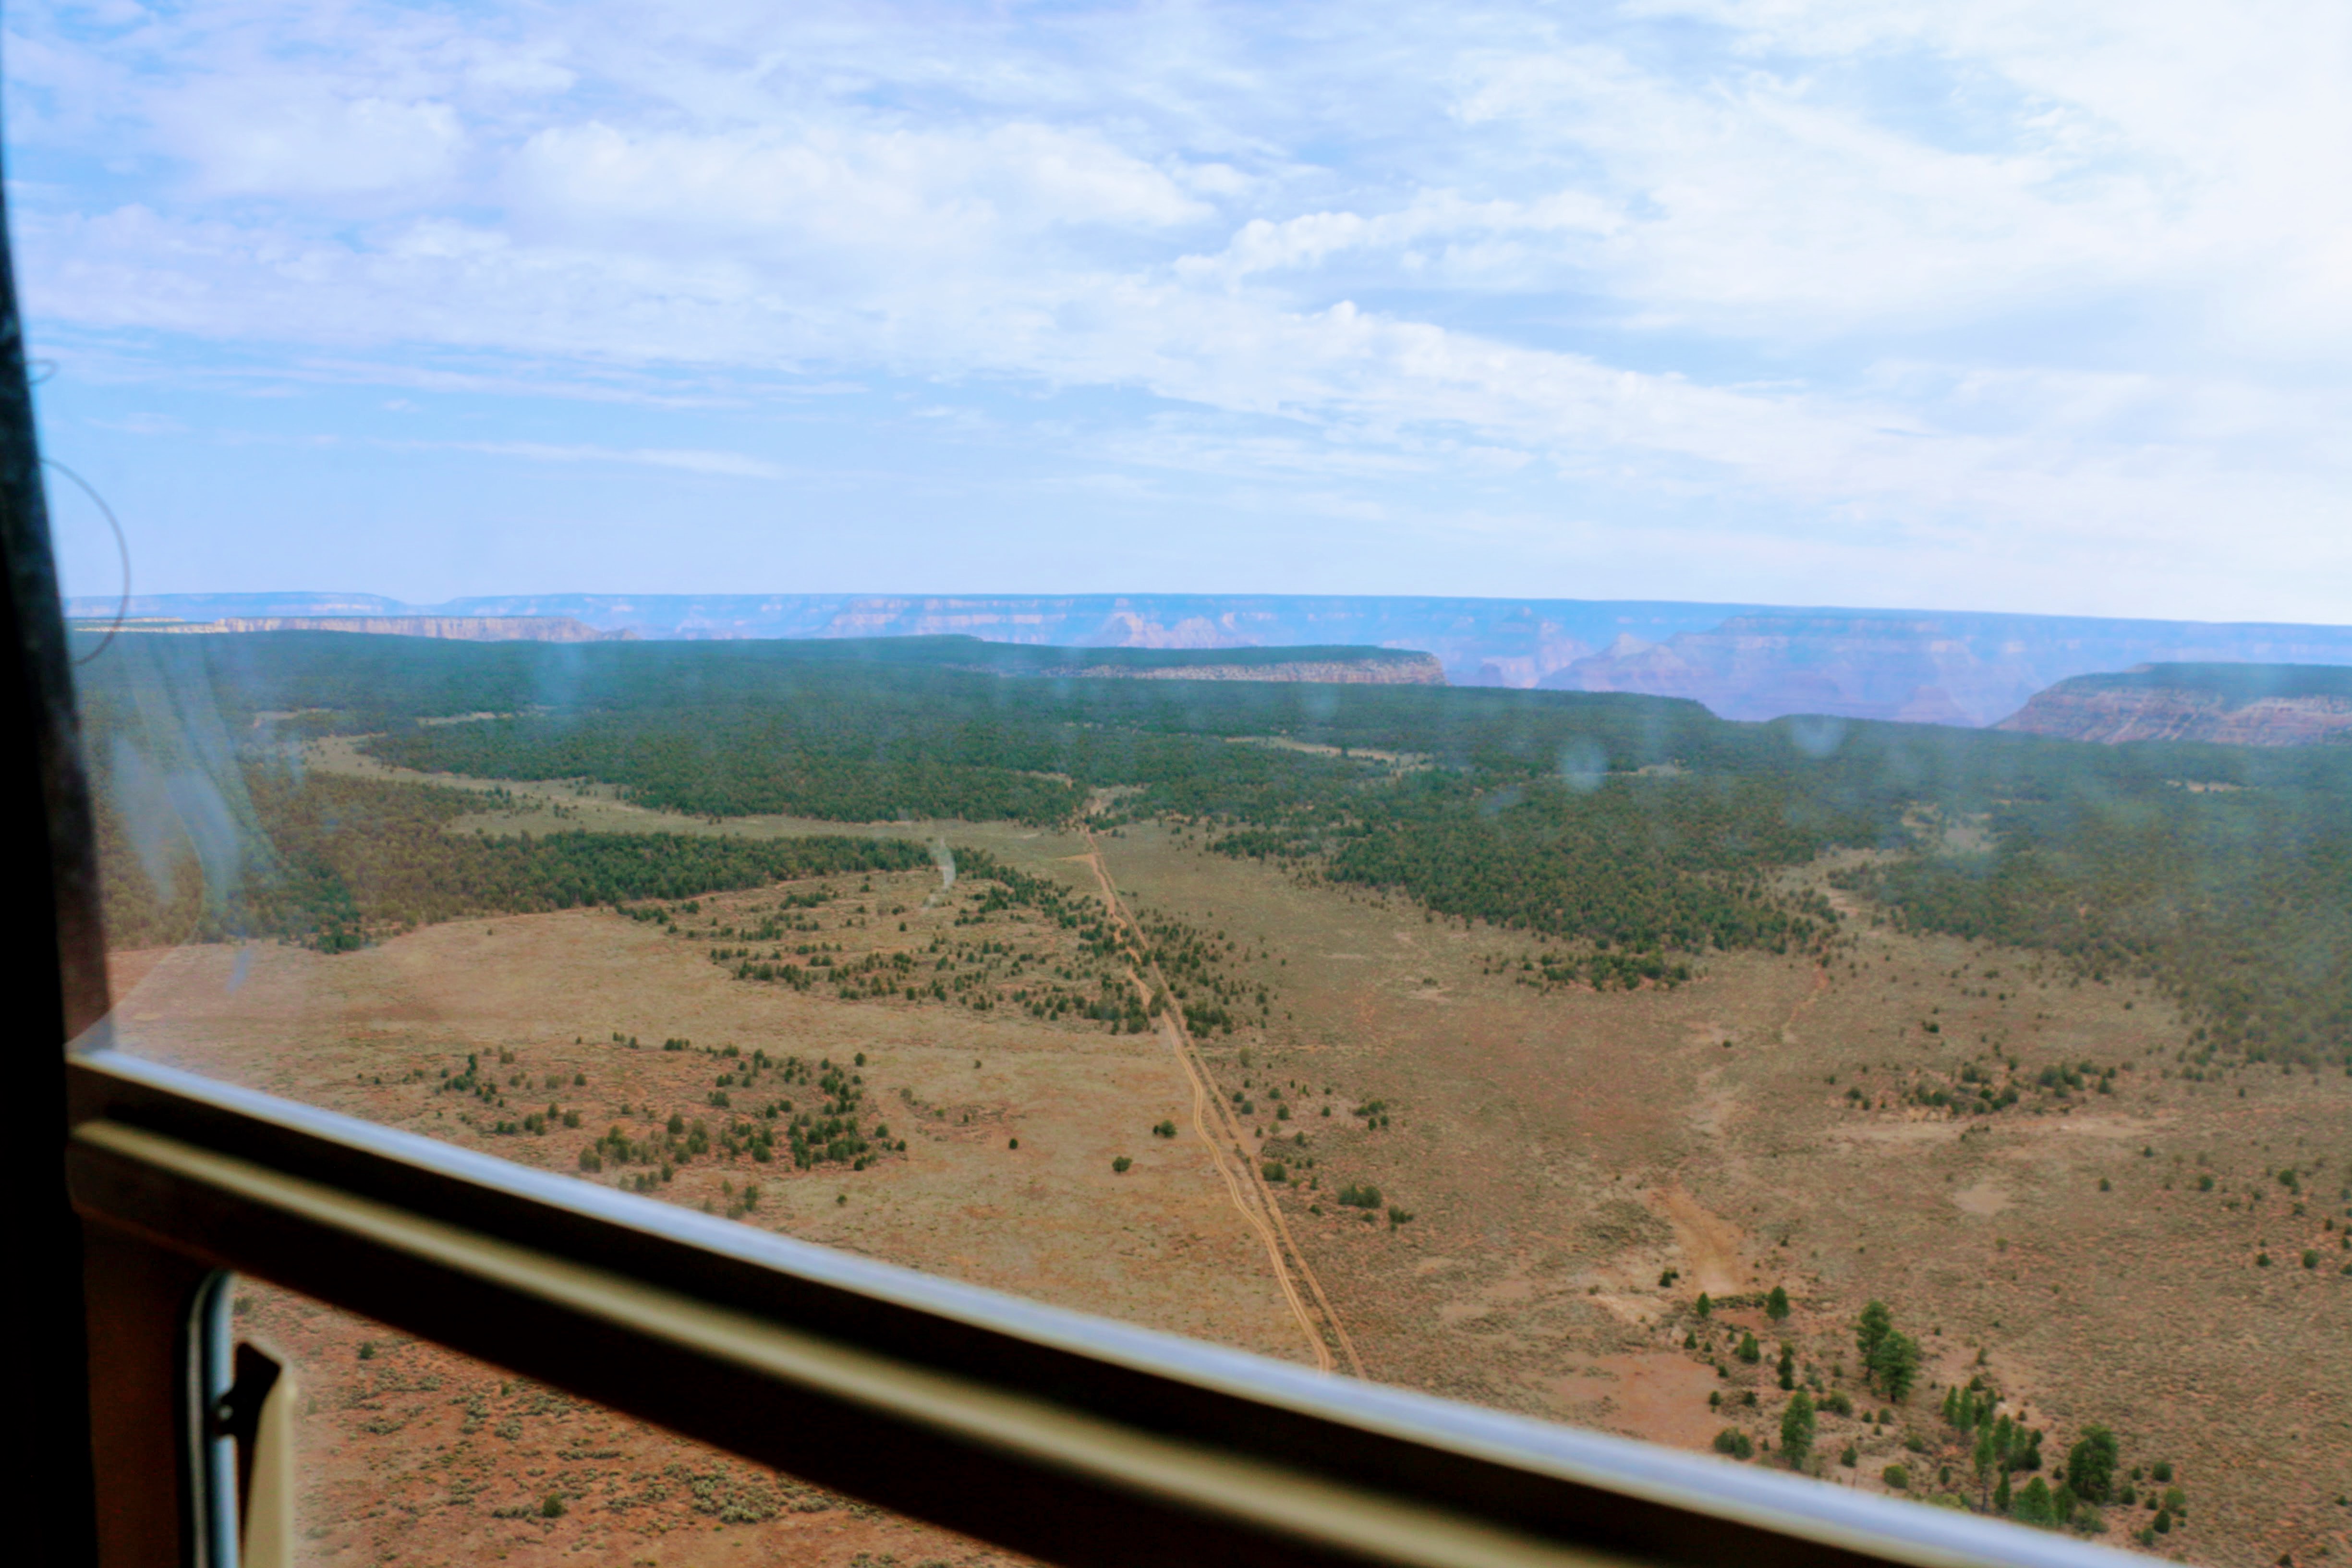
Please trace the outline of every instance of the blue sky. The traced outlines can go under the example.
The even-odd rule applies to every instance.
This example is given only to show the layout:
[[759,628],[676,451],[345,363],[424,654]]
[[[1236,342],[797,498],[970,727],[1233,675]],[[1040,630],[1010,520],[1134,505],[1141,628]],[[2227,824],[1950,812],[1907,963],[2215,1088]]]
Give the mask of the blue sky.
[[[2351,620],[2352,10],[2340,5],[1645,3],[1613,6],[651,5],[110,4],[10,5],[4,48],[10,203],[49,451],[98,486],[125,522],[142,592],[352,589],[415,599],[529,591],[1283,591],[1674,598],[2329,621]],[[58,528],[70,591],[113,592],[114,548],[87,502],[61,493]]]

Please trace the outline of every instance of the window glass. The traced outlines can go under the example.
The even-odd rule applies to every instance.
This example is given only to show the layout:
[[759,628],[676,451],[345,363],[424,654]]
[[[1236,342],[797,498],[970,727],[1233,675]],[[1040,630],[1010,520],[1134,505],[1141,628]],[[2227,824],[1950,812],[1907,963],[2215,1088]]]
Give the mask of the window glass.
[[2148,24],[2137,9],[1969,25],[1865,8],[1640,6],[1407,16],[1363,8],[566,8],[254,5],[11,9],[10,187],[99,831],[121,1047],[587,1181],[920,1268],[1327,1369],[2166,1555],[2265,1564],[2349,1550],[2352,1201],[2352,652],[2342,507],[2340,244],[2337,25]]

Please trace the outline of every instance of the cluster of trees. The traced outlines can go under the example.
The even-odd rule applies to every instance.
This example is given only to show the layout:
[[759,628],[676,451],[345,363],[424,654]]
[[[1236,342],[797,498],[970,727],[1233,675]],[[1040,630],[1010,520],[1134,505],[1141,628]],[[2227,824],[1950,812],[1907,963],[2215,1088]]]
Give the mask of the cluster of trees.
[[[1895,1093],[1899,1101],[1925,1109],[1942,1110],[1955,1116],[1990,1116],[2033,1098],[2033,1105],[2067,1102],[2078,1095],[2114,1094],[2120,1067],[2100,1065],[2087,1059],[2050,1063],[2028,1071],[2016,1059],[1995,1057],[1964,1062],[1956,1070],[1927,1069],[1912,1072]],[[1859,1085],[1848,1085],[1844,1097],[1850,1103],[1867,1107],[1873,1096]]]
[[770,1061],[762,1049],[732,1072],[719,1074],[716,1093],[725,1094],[730,1087],[755,1087],[763,1069],[786,1085],[804,1083],[817,1094],[816,1103],[798,1109],[791,1099],[779,1099],[757,1109],[755,1120],[733,1130],[737,1146],[759,1163],[787,1156],[797,1169],[809,1170],[823,1164],[841,1164],[861,1171],[882,1154],[905,1149],[903,1141],[893,1142],[887,1123],[874,1121],[869,1133],[866,1124],[866,1093],[862,1075],[852,1067],[824,1058],[813,1066],[792,1055]]
[[[1693,973],[1689,963],[1672,960],[1666,953],[1654,949],[1637,952],[1564,952],[1549,950],[1518,959],[1514,982],[1548,993],[1555,989],[1580,987],[1598,991],[1639,989],[1646,985],[1670,990],[1688,981]],[[1511,973],[1510,963],[1504,961],[1499,972]]]
[[1221,931],[1212,932],[1172,916],[1155,915],[1141,921],[1142,961],[1155,967],[1166,988],[1153,996],[1150,1011],[1156,1014],[1173,1005],[1180,1009],[1187,1028],[1195,1034],[1233,1033],[1237,1021],[1234,1008],[1244,1008],[1240,1021],[1247,1022],[1252,1009],[1261,1024],[1271,1017],[1272,993],[1269,983],[1246,981],[1226,972],[1225,965],[1241,954],[1241,944]]
[[[730,1120],[715,1133],[707,1121],[672,1113],[667,1122],[636,1138],[618,1123],[579,1152],[580,1168],[593,1173],[611,1164],[646,1167],[624,1182],[636,1191],[672,1180],[676,1169],[706,1153],[726,1161],[745,1158],[762,1164],[787,1158],[800,1170],[835,1163],[861,1171],[884,1153],[905,1149],[904,1140],[892,1141],[887,1122],[875,1121],[868,1132],[863,1075],[827,1058],[813,1065],[793,1055],[772,1058],[761,1048],[746,1058],[731,1046],[710,1053],[733,1063],[719,1073],[709,1099],[716,1109],[731,1109],[732,1090],[751,1089],[766,1080],[781,1087],[804,1085],[816,1095],[814,1103],[796,1108],[793,1099],[779,1098]],[[756,1203],[755,1188],[747,1187],[744,1206]]]
[[680,1114],[672,1114],[666,1121],[641,1136],[633,1138],[628,1130],[615,1123],[605,1134],[581,1150],[578,1162],[583,1172],[600,1173],[606,1164],[646,1167],[624,1181],[632,1190],[646,1191],[674,1179],[676,1169],[709,1152],[712,1143],[707,1122],[698,1120],[690,1123]]
[[[1971,1474],[1978,1492],[1971,1506],[2029,1524],[2097,1531],[2106,1527],[2097,1510],[2102,1505],[2142,1506],[2150,1517],[2137,1533],[2147,1543],[2179,1527],[2186,1502],[2177,1485],[2160,1496],[2152,1487],[2142,1496],[2140,1468],[2122,1474],[2120,1443],[2112,1429],[2095,1424],[2084,1427],[2053,1476],[2043,1477],[2043,1433],[2001,1411],[2000,1396],[1981,1374],[1945,1390],[1939,1405],[1943,1438],[1924,1440],[1915,1430],[1905,1441],[1918,1458],[1889,1464],[1883,1476],[1892,1489],[1907,1490],[1923,1476],[1948,1488],[1961,1472]],[[1853,1327],[1866,1385],[1896,1405],[1905,1402],[1916,1382],[1921,1363],[1920,1347],[1899,1330],[1886,1303],[1874,1300],[1864,1308]],[[1802,1470],[1818,1445],[1825,1415],[1853,1415],[1853,1401],[1837,1390],[1816,1397],[1819,1380],[1799,1386],[1794,1346],[1783,1343],[1778,1364],[1780,1387],[1790,1394],[1777,1421],[1780,1458]],[[1744,1459],[1754,1453],[1757,1441],[1738,1427],[1727,1427],[1715,1440],[1716,1451]],[[1735,1354],[1752,1365],[1763,1358],[1754,1334],[1742,1333]],[[1787,1314],[1786,1296],[1776,1288],[1768,1309],[1777,1321]],[[1734,1303],[1700,1298],[1695,1315],[1704,1321],[1713,1309]],[[1848,1443],[1837,1457],[1848,1468],[1859,1463],[1858,1444]],[[2175,1479],[2168,1463],[2154,1466],[2154,1481],[2169,1487]],[[1948,1494],[1943,1500],[1958,1507],[1963,1500]]]

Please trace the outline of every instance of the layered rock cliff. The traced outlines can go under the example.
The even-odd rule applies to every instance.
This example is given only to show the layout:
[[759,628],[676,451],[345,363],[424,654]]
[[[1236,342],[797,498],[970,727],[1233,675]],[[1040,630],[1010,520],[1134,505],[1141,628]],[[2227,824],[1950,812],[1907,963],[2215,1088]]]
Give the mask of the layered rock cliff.
[[1296,660],[1276,662],[1213,663],[1145,667],[1090,664],[1070,669],[1070,674],[1087,678],[1205,680],[1239,680],[1328,683],[1446,685],[1447,679],[1443,665],[1433,654],[1417,653],[1391,656],[1374,655],[1359,659]]
[[2352,670],[2323,667],[2260,665],[2150,665],[2118,674],[2077,676],[2038,693],[1995,728],[2062,738],[2113,743],[2150,741],[2194,741],[2225,744],[2280,746],[2352,742]]

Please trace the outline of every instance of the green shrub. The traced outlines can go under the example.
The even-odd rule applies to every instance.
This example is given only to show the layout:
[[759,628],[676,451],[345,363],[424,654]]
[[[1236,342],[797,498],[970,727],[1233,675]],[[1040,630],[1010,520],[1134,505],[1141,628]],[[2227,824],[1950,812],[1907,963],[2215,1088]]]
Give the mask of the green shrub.
[[1131,1168],[1132,1161],[1129,1156],[1122,1155],[1113,1158],[1112,1168],[1116,1173],[1124,1173]]
[[1261,1171],[1262,1179],[1270,1184],[1286,1184],[1289,1178],[1286,1168],[1282,1163],[1270,1161],[1262,1164]]
[[1759,1342],[1751,1332],[1743,1335],[1737,1351],[1739,1359],[1745,1363],[1754,1364],[1760,1361],[1761,1352]]
[[1769,1295],[1766,1308],[1768,1315],[1774,1321],[1783,1321],[1790,1315],[1790,1300],[1783,1287],[1776,1285]]
[[1342,1205],[1376,1211],[1383,1205],[1382,1195],[1377,1186],[1367,1184],[1361,1185],[1351,1184],[1343,1187],[1337,1200]]
[[541,1516],[548,1519],[562,1518],[566,1511],[566,1505],[561,1494],[551,1492],[544,1496],[539,1510]]
[[1727,1427],[1720,1431],[1713,1441],[1714,1451],[1742,1460],[1750,1458],[1755,1451],[1752,1441],[1746,1433],[1737,1428]]
[[1906,1490],[1909,1486],[1909,1474],[1906,1466],[1898,1463],[1887,1466],[1881,1474],[1886,1487],[1897,1490]]

